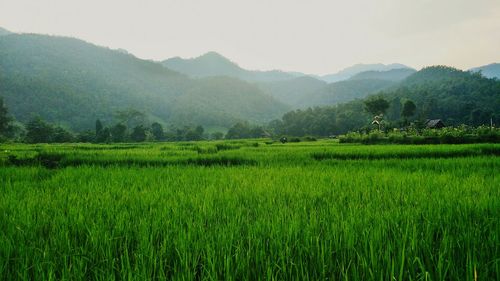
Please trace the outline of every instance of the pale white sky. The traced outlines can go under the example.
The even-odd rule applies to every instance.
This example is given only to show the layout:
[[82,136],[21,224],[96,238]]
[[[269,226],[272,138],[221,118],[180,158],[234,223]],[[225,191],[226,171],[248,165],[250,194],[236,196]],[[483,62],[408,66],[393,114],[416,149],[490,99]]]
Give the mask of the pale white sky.
[[141,58],[159,60],[175,56],[194,57],[209,51],[216,51],[236,62],[243,67],[251,69],[279,69],[318,74],[331,73],[356,63],[402,63],[418,68],[429,65],[444,64],[464,69],[500,61],[500,0],[262,0],[136,0],[0,0],[0,26],[15,32],[28,32],[77,37],[98,45],[125,49]]

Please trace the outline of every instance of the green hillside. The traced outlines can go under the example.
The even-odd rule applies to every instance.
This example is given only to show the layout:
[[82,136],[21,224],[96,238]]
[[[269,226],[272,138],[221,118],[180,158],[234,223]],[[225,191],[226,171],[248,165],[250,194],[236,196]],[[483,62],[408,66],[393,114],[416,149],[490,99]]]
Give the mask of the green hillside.
[[477,73],[468,72],[445,66],[434,66],[425,68],[418,72],[410,76],[401,83],[398,88],[382,93],[389,98],[397,97],[409,99],[413,100],[417,106],[417,114],[423,118],[434,119],[442,119],[449,124],[460,124],[464,123],[473,125],[488,124],[491,117],[496,118],[498,123],[500,117],[499,113],[500,105],[500,81],[486,78]]
[[[226,124],[235,119],[262,120],[267,116],[279,116],[285,107],[255,87],[248,90],[247,83],[224,77],[229,83],[217,83],[205,92],[206,81],[193,80],[186,76],[168,69],[158,63],[139,59],[129,54],[93,45],[77,39],[28,34],[20,35],[15,34],[0,37],[0,96],[4,97],[9,110],[17,120],[25,122],[34,115],[38,115],[50,122],[57,123],[77,131],[92,128],[97,117],[106,122],[114,122],[113,115],[118,110],[132,108],[146,113],[149,119],[169,123],[174,121],[178,124],[184,124],[192,120],[179,118],[180,115],[188,116],[195,112],[198,120],[203,126],[213,115],[224,116],[217,119],[218,124],[208,121],[212,126]],[[206,106],[213,103],[200,103],[199,100],[211,99],[210,95],[216,95],[219,101],[226,98],[226,108]],[[246,107],[264,102],[268,107]],[[226,88],[226,84],[231,84],[230,90]],[[276,109],[276,112],[266,111]]]
[[327,83],[321,80],[312,77],[306,76],[296,78],[292,79],[283,81],[278,81],[262,83],[258,83],[258,87],[278,100],[295,108],[299,108],[303,106],[303,101],[314,93],[326,87]]
[[386,71],[368,71],[359,73],[351,77],[349,80],[375,79],[394,81],[401,81],[403,80],[412,74],[416,72],[414,69],[406,68],[402,68],[400,69],[393,69]]
[[[422,124],[428,119],[442,119],[445,125],[457,125],[464,124],[476,126],[481,125],[489,125],[492,120],[497,126],[500,122],[500,81],[495,79],[489,79],[477,73],[466,72],[445,66],[434,66],[425,68],[413,74],[401,82],[384,89],[386,90],[373,92],[390,103],[383,121],[390,126],[401,126],[405,120],[401,114],[404,102],[411,100],[416,106],[414,114],[410,116],[408,121]],[[298,136],[307,135],[324,135],[341,134],[351,130],[356,130],[363,127],[368,128],[373,116],[364,111],[364,101],[372,96],[368,96],[364,99],[360,99],[331,106],[325,106],[287,112],[280,120],[274,121],[271,125],[277,133]],[[339,84],[345,82],[361,84],[366,82],[366,89],[373,89],[374,81],[370,80],[350,80],[332,84],[328,87],[339,87]]]
[[379,79],[360,79],[358,80],[347,80],[329,84],[326,86],[308,96],[303,97],[300,103],[303,106],[312,106],[331,105],[350,101],[363,98],[369,95],[392,86],[396,83],[392,81]]
[[239,121],[249,121],[253,123],[263,123],[277,117],[288,110],[290,108],[282,104],[277,102],[270,96],[265,94],[254,85],[234,78],[226,77],[209,77],[198,80],[195,86],[191,87],[187,92],[175,99],[172,105],[172,110],[171,121],[178,124],[183,123],[202,124],[210,126],[220,126],[229,127]]
[[349,79],[354,76],[360,73],[371,71],[378,71],[382,72],[387,71],[394,69],[412,69],[407,66],[399,63],[389,64],[385,65],[385,64],[378,63],[376,64],[356,64],[352,66],[346,68],[336,73],[324,75],[318,78],[329,83],[333,83]]

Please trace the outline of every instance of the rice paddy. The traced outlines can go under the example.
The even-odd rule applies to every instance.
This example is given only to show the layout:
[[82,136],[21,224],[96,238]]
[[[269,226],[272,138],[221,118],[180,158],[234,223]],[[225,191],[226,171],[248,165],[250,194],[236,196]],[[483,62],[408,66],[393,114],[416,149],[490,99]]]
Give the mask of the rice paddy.
[[500,280],[500,144],[436,145],[373,145],[339,144],[331,140],[283,144],[260,140],[97,145],[85,144],[47,145],[4,144],[0,148],[0,279],[5,280]]

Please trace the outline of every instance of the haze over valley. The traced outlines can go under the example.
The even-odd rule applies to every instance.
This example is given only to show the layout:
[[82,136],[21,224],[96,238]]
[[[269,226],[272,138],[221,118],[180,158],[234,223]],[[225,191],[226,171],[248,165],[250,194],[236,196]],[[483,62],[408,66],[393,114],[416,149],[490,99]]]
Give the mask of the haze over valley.
[[[192,58],[175,57],[156,62],[140,59],[123,50],[115,50],[99,46],[74,38],[24,33],[12,33],[5,29],[0,29],[1,94],[12,115],[20,122],[26,122],[34,116],[39,116],[48,121],[75,131],[92,129],[97,118],[110,123],[117,121],[115,117],[117,111],[131,109],[145,113],[148,120],[172,125],[200,125],[217,128],[228,128],[235,123],[246,121],[252,124],[263,124],[282,117],[287,111],[315,106],[331,106],[355,101],[382,92],[392,95],[426,69],[418,71],[412,67],[401,64],[357,64],[335,73],[322,76],[297,72],[247,70],[217,52],[211,52]],[[474,67],[469,73],[454,69],[447,70],[461,76],[469,76],[478,70],[491,80],[500,77],[498,64]],[[492,112],[498,104],[497,92],[485,93],[485,99],[491,98],[493,103],[487,103]],[[459,102],[466,102],[460,97],[453,97]],[[401,94],[400,98],[408,98],[407,94]],[[446,119],[446,115],[435,116]],[[482,102],[480,97],[475,103]]]

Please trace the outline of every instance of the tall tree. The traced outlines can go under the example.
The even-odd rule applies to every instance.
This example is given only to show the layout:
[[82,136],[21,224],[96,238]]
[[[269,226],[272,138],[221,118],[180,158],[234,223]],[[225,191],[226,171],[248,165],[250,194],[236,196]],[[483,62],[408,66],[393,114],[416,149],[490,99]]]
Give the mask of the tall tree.
[[100,143],[104,143],[109,142],[111,137],[110,132],[110,131],[107,127],[105,128],[102,123],[99,119],[96,120],[95,129],[95,142]]
[[364,109],[373,116],[380,115],[385,113],[389,107],[389,102],[385,99],[383,97],[377,96],[379,97],[373,97],[369,98],[364,101]]
[[408,119],[409,118],[414,115],[416,110],[416,106],[414,102],[410,100],[406,100],[403,106],[403,108],[401,114],[405,120],[406,123]]
[[111,140],[114,142],[122,142],[126,141],[127,137],[127,128],[124,124],[118,123],[110,129],[111,136]]
[[132,108],[128,108],[130,109],[120,110],[115,112],[115,118],[117,118],[118,119],[120,123],[124,124],[129,128],[131,128],[140,125],[144,125],[146,118],[146,114],[138,110]]
[[8,133],[11,127],[10,126],[12,119],[8,114],[8,112],[7,108],[4,103],[3,98],[0,97],[0,137],[2,136],[6,136]]
[[156,122],[151,125],[151,132],[155,140],[160,141],[165,139],[165,135],[164,130],[161,124],[157,122]]
[[53,131],[53,135],[51,141],[57,143],[64,143],[73,142],[75,139],[75,137],[68,131],[63,128],[58,126],[59,127],[55,127]]
[[145,141],[147,136],[146,131],[146,130],[143,125],[139,125],[135,127],[134,128],[130,136],[133,142],[141,142]]
[[191,128],[186,131],[185,136],[184,135],[185,140],[190,141],[202,140],[203,138],[203,134],[204,130],[202,126],[197,126],[195,129]]
[[102,121],[101,123],[100,119],[97,119],[95,125],[95,135],[97,136],[102,132],[103,126]]
[[26,142],[31,143],[48,143],[52,142],[54,130],[52,126],[44,121],[40,117],[36,117],[29,121],[26,125]]

